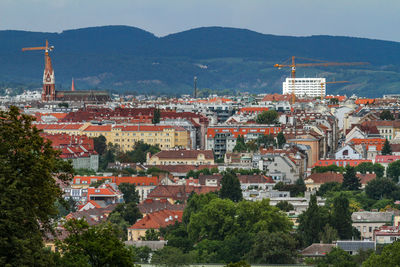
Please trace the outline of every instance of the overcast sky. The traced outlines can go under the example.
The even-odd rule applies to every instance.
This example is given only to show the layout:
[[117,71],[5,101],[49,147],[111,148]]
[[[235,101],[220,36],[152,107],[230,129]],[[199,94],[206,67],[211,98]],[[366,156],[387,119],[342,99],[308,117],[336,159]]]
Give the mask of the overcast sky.
[[141,28],[160,36],[202,26],[221,26],[245,28],[263,33],[282,35],[306,36],[311,35],[337,35],[363,37],[387,40],[400,41],[400,0],[0,0],[0,30],[11,29],[36,31],[59,32],[68,29],[107,25],[127,25]]

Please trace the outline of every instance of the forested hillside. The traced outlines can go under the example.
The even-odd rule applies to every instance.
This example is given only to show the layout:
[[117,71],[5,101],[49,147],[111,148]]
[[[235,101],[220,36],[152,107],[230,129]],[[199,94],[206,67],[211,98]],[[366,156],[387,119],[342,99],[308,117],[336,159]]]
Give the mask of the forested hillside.
[[[188,92],[193,87],[193,76],[198,76],[198,88],[208,88],[216,90],[228,89],[232,92],[243,91],[258,93],[281,92],[281,83],[290,73],[289,68],[278,70],[272,66],[276,63],[283,63],[293,55],[300,57],[339,62],[364,61],[370,62],[369,66],[297,68],[297,76],[325,77],[329,80],[348,80],[352,83],[328,85],[328,94],[356,94],[366,96],[379,96],[386,93],[396,93],[400,91],[400,43],[359,38],[326,36],[295,37],[268,35],[241,29],[214,27],[199,28],[162,37],[157,37],[150,33],[137,28],[124,26],[106,26],[65,31],[61,33],[47,33],[16,31],[0,31],[0,87],[40,88],[43,70],[43,53],[39,51],[22,52],[20,48],[30,46],[43,46],[46,38],[56,49],[51,53],[56,76],[56,86],[61,89],[68,89],[73,76],[77,89],[105,89],[116,92],[127,93],[179,94]],[[298,62],[310,62],[300,58]]]

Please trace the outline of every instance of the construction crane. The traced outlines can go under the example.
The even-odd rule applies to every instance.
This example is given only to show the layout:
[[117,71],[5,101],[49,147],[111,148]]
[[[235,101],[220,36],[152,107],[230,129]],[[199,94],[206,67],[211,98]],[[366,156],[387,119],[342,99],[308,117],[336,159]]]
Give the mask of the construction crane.
[[312,61],[320,61],[317,63],[304,63],[296,64],[295,60],[296,56],[292,56],[292,60],[291,64],[276,64],[273,66],[279,69],[286,67],[290,67],[291,69],[291,75],[293,87],[292,88],[292,104],[296,103],[295,102],[295,85],[296,71],[296,67],[303,67],[322,66],[347,66],[362,65],[366,65],[370,63],[366,62],[329,62],[318,60],[313,59],[303,58],[304,59]]
[[30,47],[22,48],[22,51],[40,50],[44,50],[46,55],[48,55],[48,52],[53,50],[54,48],[54,46],[49,46],[48,41],[47,39],[46,41],[46,45],[41,47]]
[[323,89],[324,85],[328,84],[341,83],[349,83],[349,81],[333,81],[329,82],[321,82],[321,99],[322,101],[324,96],[323,93]]

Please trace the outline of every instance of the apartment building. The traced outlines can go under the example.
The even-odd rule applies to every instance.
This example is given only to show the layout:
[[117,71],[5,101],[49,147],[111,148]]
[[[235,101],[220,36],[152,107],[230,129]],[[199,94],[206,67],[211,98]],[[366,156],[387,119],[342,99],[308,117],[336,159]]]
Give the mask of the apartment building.
[[303,97],[320,97],[322,93],[323,98],[326,94],[326,78],[295,78],[293,84],[293,78],[287,78],[283,83],[283,93],[284,95],[288,94],[292,94],[293,90],[296,96]]

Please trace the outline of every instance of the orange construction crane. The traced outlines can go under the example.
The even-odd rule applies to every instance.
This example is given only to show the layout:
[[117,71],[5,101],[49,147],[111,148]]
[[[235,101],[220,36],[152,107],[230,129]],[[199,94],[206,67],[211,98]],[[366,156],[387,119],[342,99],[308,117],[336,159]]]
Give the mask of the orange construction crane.
[[295,61],[295,56],[292,56],[292,63],[290,64],[277,64],[273,65],[279,69],[280,69],[284,67],[290,67],[291,69],[291,76],[293,85],[292,90],[292,104],[296,103],[295,102],[295,83],[296,71],[296,67],[301,67],[322,66],[347,66],[362,65],[366,65],[370,63],[366,62],[327,62],[319,60],[304,58],[303,59],[314,61],[320,61],[317,63],[304,63],[296,64]]
[[22,48],[22,51],[40,50],[45,50],[45,54],[46,52],[48,55],[48,52],[53,50],[54,48],[54,46],[49,46],[48,44],[48,40],[46,40],[46,45],[41,47],[30,47]]
[[349,81],[332,81],[330,82],[321,82],[321,99],[322,101],[324,97],[323,92],[323,87],[325,83],[325,85],[327,84],[342,83],[349,83]]

